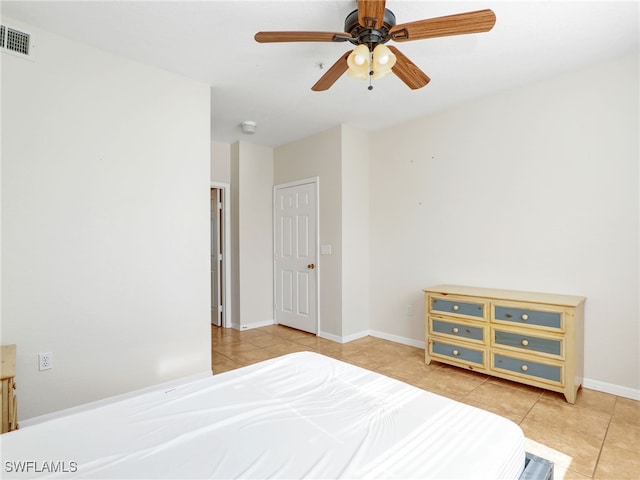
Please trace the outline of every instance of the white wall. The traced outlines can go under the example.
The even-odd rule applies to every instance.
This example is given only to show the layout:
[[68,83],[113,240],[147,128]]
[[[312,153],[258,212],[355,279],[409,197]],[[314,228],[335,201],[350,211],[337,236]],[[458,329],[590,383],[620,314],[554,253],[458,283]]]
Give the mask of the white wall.
[[342,128],[338,126],[307,138],[276,148],[274,152],[274,184],[282,184],[306,178],[319,177],[319,209],[320,215],[319,224],[320,228],[319,237],[321,245],[331,245],[332,255],[323,255],[318,257],[318,269],[320,280],[320,296],[319,300],[320,318],[319,335],[342,338],[342,263],[343,259],[342,246],[342,206],[341,150]]
[[369,331],[369,291],[370,261],[369,204],[370,200],[369,179],[369,135],[347,126],[342,126],[342,152],[341,159],[342,191],[342,249],[343,253],[342,270],[342,336],[347,339],[353,336],[362,336]]
[[235,328],[244,329],[273,324],[273,254],[272,221],[273,153],[273,149],[244,142],[237,142],[231,145],[232,237],[231,241],[232,269],[232,323]]
[[[586,296],[585,383],[594,388],[637,396],[640,388],[639,239],[639,138],[638,57],[633,55],[488,98],[380,132],[371,137],[371,202],[371,328],[424,342],[422,287],[447,283],[582,295]],[[414,306],[414,316],[408,317],[405,310],[408,302]]]
[[319,335],[342,342],[368,335],[369,325],[369,135],[352,128],[342,125],[278,148],[274,152],[274,183],[279,184],[319,176],[320,245],[331,245],[331,255],[319,255],[318,261],[320,284],[320,326]]
[[211,177],[211,181],[230,184],[231,182],[230,164],[231,152],[231,145],[225,143],[215,142],[211,142],[211,163],[210,167]]
[[[27,418],[183,376],[211,371],[208,256],[210,131],[210,87],[106,53],[27,26],[38,38],[38,55],[34,62],[2,54],[2,344],[16,343],[20,419]],[[38,372],[37,352],[53,352],[53,370]]]

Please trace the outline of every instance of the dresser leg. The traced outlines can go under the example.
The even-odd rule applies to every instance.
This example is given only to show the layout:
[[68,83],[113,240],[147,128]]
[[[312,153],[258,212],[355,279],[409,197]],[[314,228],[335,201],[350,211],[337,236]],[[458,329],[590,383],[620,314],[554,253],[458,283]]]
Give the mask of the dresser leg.
[[577,398],[577,393],[581,387],[581,385],[580,385],[575,389],[567,390],[563,393],[568,403],[573,404],[575,404],[576,396]]

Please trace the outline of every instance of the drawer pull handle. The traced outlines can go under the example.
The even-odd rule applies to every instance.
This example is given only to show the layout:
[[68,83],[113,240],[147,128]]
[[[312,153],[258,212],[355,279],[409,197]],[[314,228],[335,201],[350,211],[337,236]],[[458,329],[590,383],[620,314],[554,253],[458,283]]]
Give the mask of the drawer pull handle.
[[459,355],[459,351],[457,350],[453,350],[452,352],[454,356],[458,356]]
[[453,305],[453,307],[452,307],[454,311],[458,311],[460,307],[458,306],[460,305]]
[[524,346],[528,346],[529,343],[527,339],[523,339],[521,342],[522,345]]
[[452,330],[453,333],[458,333],[459,331],[458,327],[454,327]]
[[528,366],[526,364],[521,366],[521,370],[525,372],[528,370]]
[[525,321],[529,319],[527,318],[529,318],[527,314],[522,314],[521,319]]

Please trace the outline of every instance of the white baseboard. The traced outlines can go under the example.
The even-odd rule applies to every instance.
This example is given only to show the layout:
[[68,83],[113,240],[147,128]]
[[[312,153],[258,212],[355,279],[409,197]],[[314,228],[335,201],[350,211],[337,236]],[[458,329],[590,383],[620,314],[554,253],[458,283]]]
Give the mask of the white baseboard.
[[367,330],[343,337],[324,332],[319,332],[318,336],[335,342],[343,344],[369,336],[380,338],[402,344],[418,348],[424,348],[426,343],[419,341],[382,332],[373,330]]
[[361,332],[344,337],[338,336],[325,332],[319,332],[316,336],[342,344],[346,343],[363,338],[370,335],[370,331],[365,331]]
[[343,338],[329,333],[320,331],[317,334],[318,337],[322,338],[338,343],[345,343]]
[[366,337],[370,335],[370,331],[364,331],[360,332],[343,337],[343,342],[341,343],[346,343],[360,339]]
[[408,338],[390,334],[383,332],[373,330],[369,331],[369,335],[398,343],[418,348],[425,349],[425,342],[420,341]]
[[640,401],[640,390],[608,383],[590,379],[584,377],[583,382],[583,388],[589,389],[611,394],[630,399]]
[[273,319],[263,321],[250,323],[248,324],[242,324],[242,325],[235,323],[232,324],[232,328],[242,331],[258,328],[265,327],[265,326],[274,325],[275,323]]
[[200,373],[161,383],[121,394],[111,396],[91,402],[34,417],[24,420],[20,420],[20,427],[25,427],[73,414],[92,409],[154,391],[175,388],[182,385],[206,378],[211,377],[213,371],[205,371]]

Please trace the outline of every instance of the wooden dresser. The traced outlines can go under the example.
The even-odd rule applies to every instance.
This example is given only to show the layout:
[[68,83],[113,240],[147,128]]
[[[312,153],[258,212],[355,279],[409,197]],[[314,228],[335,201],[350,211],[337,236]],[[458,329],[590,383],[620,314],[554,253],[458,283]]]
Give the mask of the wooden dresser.
[[563,393],[568,403],[574,403],[583,378],[584,297],[448,285],[440,285],[423,290],[425,294],[426,339],[425,360],[428,365],[433,360],[546,389]]
[[17,416],[17,400],[15,394],[15,375],[16,353],[16,345],[6,345],[0,347],[0,368],[1,392],[1,429],[0,433],[4,433],[18,429]]

